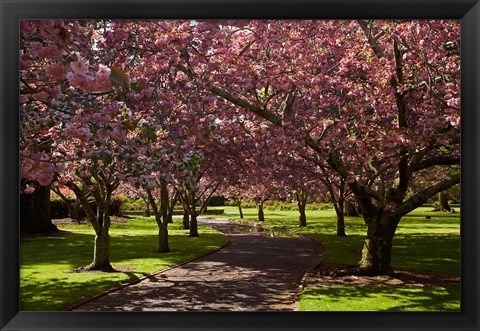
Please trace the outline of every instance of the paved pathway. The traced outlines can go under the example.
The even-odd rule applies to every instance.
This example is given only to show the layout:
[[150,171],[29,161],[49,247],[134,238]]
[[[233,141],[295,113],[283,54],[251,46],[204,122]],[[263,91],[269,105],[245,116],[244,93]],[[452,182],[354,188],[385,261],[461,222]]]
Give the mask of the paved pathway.
[[257,232],[251,232],[254,228],[237,225],[231,221],[217,219],[213,220],[199,220],[199,223],[211,226],[229,235],[230,243],[222,249],[214,253],[148,278],[136,284],[122,288],[85,304],[75,309],[80,311],[255,311],[294,310],[300,281],[307,270],[317,263],[320,255],[320,247],[315,241],[302,238],[282,238],[265,236]]

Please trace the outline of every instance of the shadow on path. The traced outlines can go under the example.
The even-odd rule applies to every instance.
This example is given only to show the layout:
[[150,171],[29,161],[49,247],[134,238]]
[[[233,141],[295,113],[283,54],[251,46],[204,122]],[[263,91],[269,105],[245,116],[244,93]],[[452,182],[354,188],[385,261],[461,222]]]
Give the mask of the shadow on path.
[[74,309],[80,311],[255,311],[294,310],[299,284],[305,272],[318,262],[321,247],[315,241],[303,238],[281,238],[262,236],[262,228],[253,229],[235,222],[221,219],[205,220],[200,219],[199,223],[211,226],[229,235],[230,242],[226,247],[214,253],[148,278],[141,282],[110,293]]

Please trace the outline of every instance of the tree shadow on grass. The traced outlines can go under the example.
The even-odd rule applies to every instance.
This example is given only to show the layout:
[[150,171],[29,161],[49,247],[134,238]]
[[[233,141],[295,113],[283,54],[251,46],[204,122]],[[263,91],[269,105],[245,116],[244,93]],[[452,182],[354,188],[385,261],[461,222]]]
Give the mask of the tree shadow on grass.
[[357,311],[459,311],[460,307],[460,288],[453,286],[396,286],[374,285],[368,285],[364,286],[336,286],[316,288],[311,288],[305,291],[302,296],[305,300],[313,300],[317,301],[315,306],[320,310]]
[[[396,234],[393,240],[392,255],[392,267],[401,269],[420,270],[456,275],[460,275],[460,260],[461,256],[460,247],[460,237],[458,234],[438,233],[416,233]],[[350,235],[346,237],[338,237],[334,235],[325,234],[311,236],[317,239],[326,246],[326,250],[323,261],[324,263],[348,264],[355,265],[360,259],[365,235]]]
[[[70,233],[60,237],[42,237],[23,243],[20,250],[20,276],[21,286],[20,293],[23,310],[61,310],[72,304],[94,296],[111,288],[127,282],[136,281],[141,277],[184,261],[212,250],[218,246],[219,238],[218,234],[205,233],[198,238],[190,238],[186,235],[174,234],[170,236],[172,253],[160,253],[155,250],[158,246],[158,238],[157,234],[147,235],[112,235],[111,240],[111,263],[117,271],[111,273],[96,271],[80,273],[72,273],[73,269],[85,266],[92,262],[93,256],[94,234]],[[152,270],[148,273],[143,271]]]
[[120,277],[116,279],[97,279],[93,276],[83,281],[66,281],[59,278],[46,278],[39,282],[33,282],[29,284],[21,286],[20,295],[20,310],[25,311],[61,311],[77,303],[87,300],[108,290],[119,286],[123,284],[138,282],[143,276],[147,276],[147,273],[119,272],[116,273],[125,275],[128,277]]
[[[158,238],[157,234],[151,235],[112,235],[110,240],[111,244],[111,258],[112,264],[119,263],[138,258],[149,258],[156,259],[160,258],[167,263],[174,263],[178,262],[179,257],[191,257],[190,249],[198,247],[201,250],[207,251],[218,246],[212,243],[214,238],[218,239],[218,235],[214,234],[206,233],[197,238],[190,238],[185,235],[177,234],[169,235],[169,240],[171,248],[171,253],[160,253],[155,249],[158,249]],[[21,267],[44,264],[65,264],[70,265],[74,268],[80,267],[91,263],[93,257],[94,235],[81,233],[69,233],[61,237],[45,237],[30,241],[22,244],[20,252],[21,258]]]
[[164,273],[149,277],[140,284],[115,291],[95,301],[79,307],[79,310],[92,311],[228,311],[235,310],[252,311],[292,310],[300,280],[304,274],[315,262],[319,248],[315,242],[298,238],[265,238],[258,235],[237,235],[231,237],[231,243],[224,249]]
[[427,233],[419,234],[412,233],[403,235],[401,234],[396,235],[393,241],[392,258],[392,264],[394,268],[397,265],[407,269],[418,270],[422,270],[458,275],[460,274],[460,261],[461,255],[460,236],[455,234],[445,234]]

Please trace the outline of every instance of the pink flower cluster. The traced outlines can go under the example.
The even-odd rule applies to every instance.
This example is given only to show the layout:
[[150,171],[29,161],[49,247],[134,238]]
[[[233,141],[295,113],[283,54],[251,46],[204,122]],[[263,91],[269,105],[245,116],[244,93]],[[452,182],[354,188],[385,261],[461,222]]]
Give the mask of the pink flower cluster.
[[54,63],[47,66],[46,65],[45,71],[48,76],[52,79],[57,80],[61,80],[65,78],[67,74],[68,70],[68,69],[64,64],[60,63]]
[[89,62],[84,60],[80,58],[78,61],[71,63],[71,67],[72,71],[67,73],[67,78],[70,84],[75,87],[79,88],[87,92],[106,92],[112,88],[112,82],[110,78],[111,69],[103,65],[99,65],[98,71],[93,75],[87,73],[89,66]]
[[92,134],[88,128],[79,126],[74,124],[68,124],[65,129],[65,133],[70,137],[79,139],[82,141],[88,141],[92,136]]
[[44,46],[39,42],[32,42],[30,45],[35,52],[40,58],[44,58],[51,59],[60,57],[63,53],[63,50],[58,48],[56,45],[50,45]]
[[21,151],[20,173],[20,177],[38,181],[39,184],[43,186],[49,185],[53,180],[54,175],[56,167],[53,163],[49,162],[48,158],[44,152],[32,152],[27,150]]

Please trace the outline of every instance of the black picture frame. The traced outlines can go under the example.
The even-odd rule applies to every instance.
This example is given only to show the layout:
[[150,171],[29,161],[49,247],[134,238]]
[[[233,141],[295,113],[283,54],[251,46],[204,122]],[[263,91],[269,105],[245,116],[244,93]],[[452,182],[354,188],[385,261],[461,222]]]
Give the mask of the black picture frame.
[[[0,320],[1,330],[264,330],[359,330],[363,329],[380,330],[479,330],[479,249],[480,229],[479,225],[480,155],[480,5],[477,0],[422,0],[416,1],[384,0],[380,1],[326,0],[258,0],[172,0],[112,1],[0,0],[1,37],[0,42],[1,103],[0,115],[0,233],[1,237]],[[461,192],[462,196],[461,221],[461,312],[451,313],[394,313],[386,312],[358,313],[352,312],[326,313],[314,312],[276,313],[272,312],[260,313],[237,312],[233,313],[175,313],[169,312],[147,313],[65,312],[19,312],[19,198],[17,193],[19,188],[18,159],[19,132],[18,123],[18,67],[19,19],[49,19],[53,18],[70,19],[98,19],[102,18],[123,19],[236,18],[311,19],[354,19],[359,18],[382,19],[461,19],[462,137]]]

